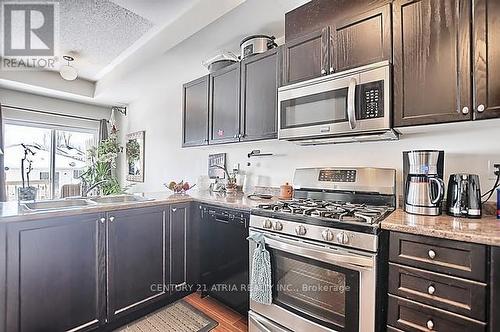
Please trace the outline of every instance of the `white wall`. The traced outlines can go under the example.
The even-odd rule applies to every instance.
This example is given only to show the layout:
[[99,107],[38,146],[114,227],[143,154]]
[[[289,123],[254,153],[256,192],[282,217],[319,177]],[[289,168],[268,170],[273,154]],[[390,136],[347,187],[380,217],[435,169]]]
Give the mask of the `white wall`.
[[[182,84],[207,73],[201,63],[206,57],[210,49],[225,49],[229,42],[237,47],[239,39],[235,36],[251,29],[251,21],[256,17],[246,14],[252,11],[245,7],[256,1],[246,3],[173,49],[153,63],[147,64],[134,76],[136,87],[142,96],[129,106],[129,113],[122,126],[122,134],[140,130],[146,130],[145,182],[135,185],[133,191],[154,191],[165,190],[162,184],[171,180],[181,180],[196,181],[199,175],[207,175],[207,157],[209,153],[226,152],[228,156],[228,167],[240,162],[241,169],[253,174],[254,183],[276,186],[292,179],[294,169],[298,167],[323,166],[367,166],[396,168],[398,172],[398,181],[401,189],[402,151],[412,149],[443,149],[446,153],[446,181],[450,173],[459,172],[478,173],[481,177],[483,189],[490,187],[494,181],[489,180],[488,160],[500,161],[500,121],[496,120],[472,123],[444,125],[407,135],[397,142],[381,142],[309,147],[300,147],[288,142],[269,141],[233,144],[196,148],[181,148],[181,116]],[[246,167],[247,159],[246,155],[253,149],[260,149],[264,152],[273,152],[273,157],[251,158],[252,167]],[[274,22],[267,28],[262,28],[261,33],[279,33],[282,29],[283,22]],[[280,30],[275,32],[274,27]]]
[[[207,174],[207,157],[209,153],[227,152],[229,168],[235,163],[240,163],[241,169],[253,174],[253,180],[259,184],[277,186],[293,179],[293,170],[298,167],[327,166],[366,166],[394,168],[398,170],[399,190],[401,186],[402,151],[413,149],[443,149],[445,153],[446,182],[449,174],[457,172],[467,172],[479,174],[484,191],[495,182],[489,179],[488,161],[492,160],[500,163],[500,146],[499,142],[500,128],[500,120],[490,120],[474,123],[441,125],[421,132],[404,135],[399,142],[381,142],[303,147],[288,142],[268,141],[221,145],[212,147],[181,148],[181,80],[177,87],[172,86],[165,91],[138,101],[130,106],[128,119],[123,132],[130,132],[140,130],[146,130],[145,182],[135,186],[132,191],[155,191],[164,190],[162,184],[171,180],[179,180],[183,179],[196,182],[198,176]],[[247,153],[254,149],[260,149],[264,152],[272,152],[274,156],[247,159]],[[251,167],[246,166],[247,161],[251,162]]]

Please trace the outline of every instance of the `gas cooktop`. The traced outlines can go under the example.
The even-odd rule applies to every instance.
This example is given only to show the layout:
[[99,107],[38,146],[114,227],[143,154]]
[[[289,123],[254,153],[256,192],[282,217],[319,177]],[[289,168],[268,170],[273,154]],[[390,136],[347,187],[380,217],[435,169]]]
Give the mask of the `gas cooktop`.
[[[337,202],[324,200],[308,199],[294,199],[285,202],[285,200],[267,204],[259,204],[254,214],[269,215],[263,211],[271,212],[274,217],[279,216],[279,214],[300,216],[318,218],[324,221],[328,221],[371,224],[377,224],[395,209],[390,207],[344,202]],[[303,221],[307,222],[307,219]]]

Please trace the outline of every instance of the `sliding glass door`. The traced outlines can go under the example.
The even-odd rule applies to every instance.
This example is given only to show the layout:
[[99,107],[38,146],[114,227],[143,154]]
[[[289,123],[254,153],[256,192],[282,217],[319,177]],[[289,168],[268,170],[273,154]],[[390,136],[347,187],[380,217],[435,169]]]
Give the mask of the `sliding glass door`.
[[5,141],[5,169],[8,200],[18,200],[18,188],[23,186],[23,178],[21,170],[21,162],[27,150],[27,158],[24,163],[25,175],[29,164],[27,160],[31,160],[31,170],[28,176],[24,175],[24,186],[28,186],[29,177],[29,185],[37,188],[37,200],[60,198],[80,195],[80,177],[87,165],[86,152],[89,147],[96,144],[97,138],[97,130],[63,127],[35,124],[28,122],[6,120],[4,133]]

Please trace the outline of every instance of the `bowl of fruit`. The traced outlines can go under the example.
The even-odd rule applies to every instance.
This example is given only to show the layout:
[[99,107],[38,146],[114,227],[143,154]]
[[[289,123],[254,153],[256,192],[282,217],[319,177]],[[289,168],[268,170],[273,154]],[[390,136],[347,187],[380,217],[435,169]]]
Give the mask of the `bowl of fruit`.
[[167,184],[165,182],[164,186],[168,188],[168,189],[172,191],[176,194],[184,194],[189,190],[195,186],[196,185],[192,185],[192,187],[188,182],[184,182],[182,179],[181,181],[177,183],[174,181],[172,181]]

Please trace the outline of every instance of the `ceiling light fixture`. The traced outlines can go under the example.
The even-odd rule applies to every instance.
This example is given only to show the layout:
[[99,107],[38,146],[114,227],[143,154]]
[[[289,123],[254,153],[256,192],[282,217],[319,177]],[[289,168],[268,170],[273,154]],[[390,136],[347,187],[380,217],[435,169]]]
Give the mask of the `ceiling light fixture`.
[[60,74],[62,78],[66,80],[71,81],[75,80],[77,78],[78,74],[76,69],[70,65],[70,62],[74,61],[74,58],[70,56],[64,54],[63,59],[65,60],[69,63],[66,65],[61,66],[60,70]]

